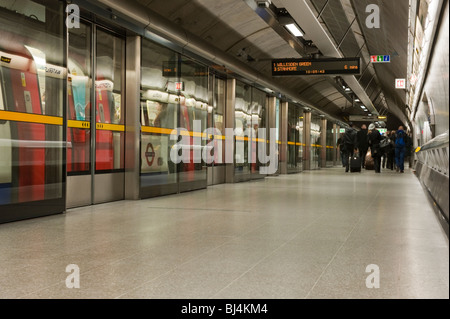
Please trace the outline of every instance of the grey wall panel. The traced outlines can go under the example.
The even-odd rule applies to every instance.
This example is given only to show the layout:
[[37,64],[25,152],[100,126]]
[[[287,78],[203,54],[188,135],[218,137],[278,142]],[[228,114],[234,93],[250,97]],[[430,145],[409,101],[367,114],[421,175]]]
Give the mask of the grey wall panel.
[[124,199],[124,187],[125,173],[112,173],[110,174],[96,174],[95,177],[94,203],[95,204],[102,203]]
[[435,126],[435,136],[445,133],[449,128],[449,79],[448,75],[449,65],[449,4],[447,0],[442,18],[443,17],[435,44],[424,87],[424,91],[428,100],[431,115],[434,114]]
[[140,112],[140,85],[141,77],[140,73],[141,67],[141,38],[138,36],[128,36],[126,44],[126,108],[125,157],[125,199],[138,199],[140,190],[140,120],[139,116]]
[[82,175],[78,176],[67,176],[67,193],[66,208],[72,208],[77,207],[86,206],[91,204],[91,194],[92,190],[91,185],[91,175]]
[[419,162],[418,162],[415,169],[417,176],[430,197],[434,202],[435,209],[438,218],[441,224],[446,232],[448,237],[449,219],[449,195],[448,191],[449,181],[449,177],[445,175],[439,173],[425,165]]
[[225,183],[225,166],[216,166],[212,168],[213,173],[212,176],[212,185],[222,184]]

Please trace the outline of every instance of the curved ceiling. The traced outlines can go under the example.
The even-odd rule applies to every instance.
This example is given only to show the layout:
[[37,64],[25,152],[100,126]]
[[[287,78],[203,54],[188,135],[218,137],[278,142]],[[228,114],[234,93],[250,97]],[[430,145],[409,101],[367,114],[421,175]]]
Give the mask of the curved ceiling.
[[[332,1],[322,0],[311,0],[308,5],[321,14],[320,21],[337,43],[343,37],[340,49],[344,56],[353,56],[366,54],[391,54],[394,60],[388,68],[382,65],[373,66],[363,58],[362,65],[363,73],[358,80],[372,100],[375,107],[383,114],[391,112],[396,108],[397,115],[401,116],[402,111],[398,112],[398,108],[405,107],[406,94],[393,88],[394,79],[398,77],[406,77],[408,17],[408,0],[385,1],[379,0],[336,0]],[[277,58],[299,58],[303,56],[278,33],[256,12],[254,0],[133,0],[168,19],[182,28],[202,38],[222,51],[243,61],[249,66],[267,76],[271,76],[271,60]],[[352,105],[348,97],[330,77],[320,76],[310,77],[284,77],[275,79],[283,86],[300,93],[306,102],[344,120],[349,115],[361,115],[365,114],[360,107]],[[371,30],[360,26],[366,16],[365,10],[368,3],[380,5],[383,25],[381,29]],[[347,32],[350,26],[348,11],[352,11],[363,33]],[[282,0],[273,0],[273,5],[282,5]],[[304,39],[309,40],[306,34]]]

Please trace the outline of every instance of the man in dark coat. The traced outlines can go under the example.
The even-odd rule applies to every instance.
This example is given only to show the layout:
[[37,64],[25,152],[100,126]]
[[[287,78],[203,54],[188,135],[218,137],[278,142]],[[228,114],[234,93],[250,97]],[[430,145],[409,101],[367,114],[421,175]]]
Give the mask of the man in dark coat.
[[365,168],[365,159],[368,149],[368,140],[367,136],[368,132],[367,127],[364,123],[361,127],[361,130],[357,132],[357,147],[359,151],[359,155],[361,159],[362,164],[362,168]]
[[395,149],[394,145],[395,137],[395,131],[391,131],[390,133],[389,131],[388,138],[389,138],[391,142],[390,145],[386,148],[385,153],[386,151],[387,161],[386,168],[392,170],[394,169],[395,159]]
[[349,158],[354,154],[355,149],[357,145],[357,132],[353,123],[349,123],[350,127],[345,130],[344,137],[343,136],[344,144],[344,157],[346,170],[344,171],[348,172],[349,170],[350,162]]
[[380,143],[382,139],[380,132],[376,129],[374,124],[373,123],[369,125],[368,139],[368,143],[371,149],[371,153],[374,160],[374,165],[375,173],[380,173],[381,171],[381,152]]
[[341,160],[342,166],[345,167],[344,152],[344,143],[343,138],[344,134],[342,133],[340,133],[340,136],[338,140],[337,141],[337,145],[339,152]]

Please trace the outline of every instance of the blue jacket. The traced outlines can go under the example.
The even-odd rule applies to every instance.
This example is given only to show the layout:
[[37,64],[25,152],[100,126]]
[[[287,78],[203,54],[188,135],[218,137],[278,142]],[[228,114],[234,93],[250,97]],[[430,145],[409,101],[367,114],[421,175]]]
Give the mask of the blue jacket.
[[[403,130],[399,130],[396,132],[395,141],[395,147],[398,148],[402,148],[406,146],[407,142],[407,135],[405,131]],[[403,143],[400,142],[403,140]]]

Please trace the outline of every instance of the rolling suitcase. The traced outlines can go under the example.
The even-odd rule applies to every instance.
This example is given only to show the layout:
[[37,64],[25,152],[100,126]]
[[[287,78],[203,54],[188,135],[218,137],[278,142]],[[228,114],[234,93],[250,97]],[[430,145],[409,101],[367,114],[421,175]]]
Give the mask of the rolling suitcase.
[[359,156],[355,155],[354,155],[350,157],[350,172],[361,172],[361,159]]

